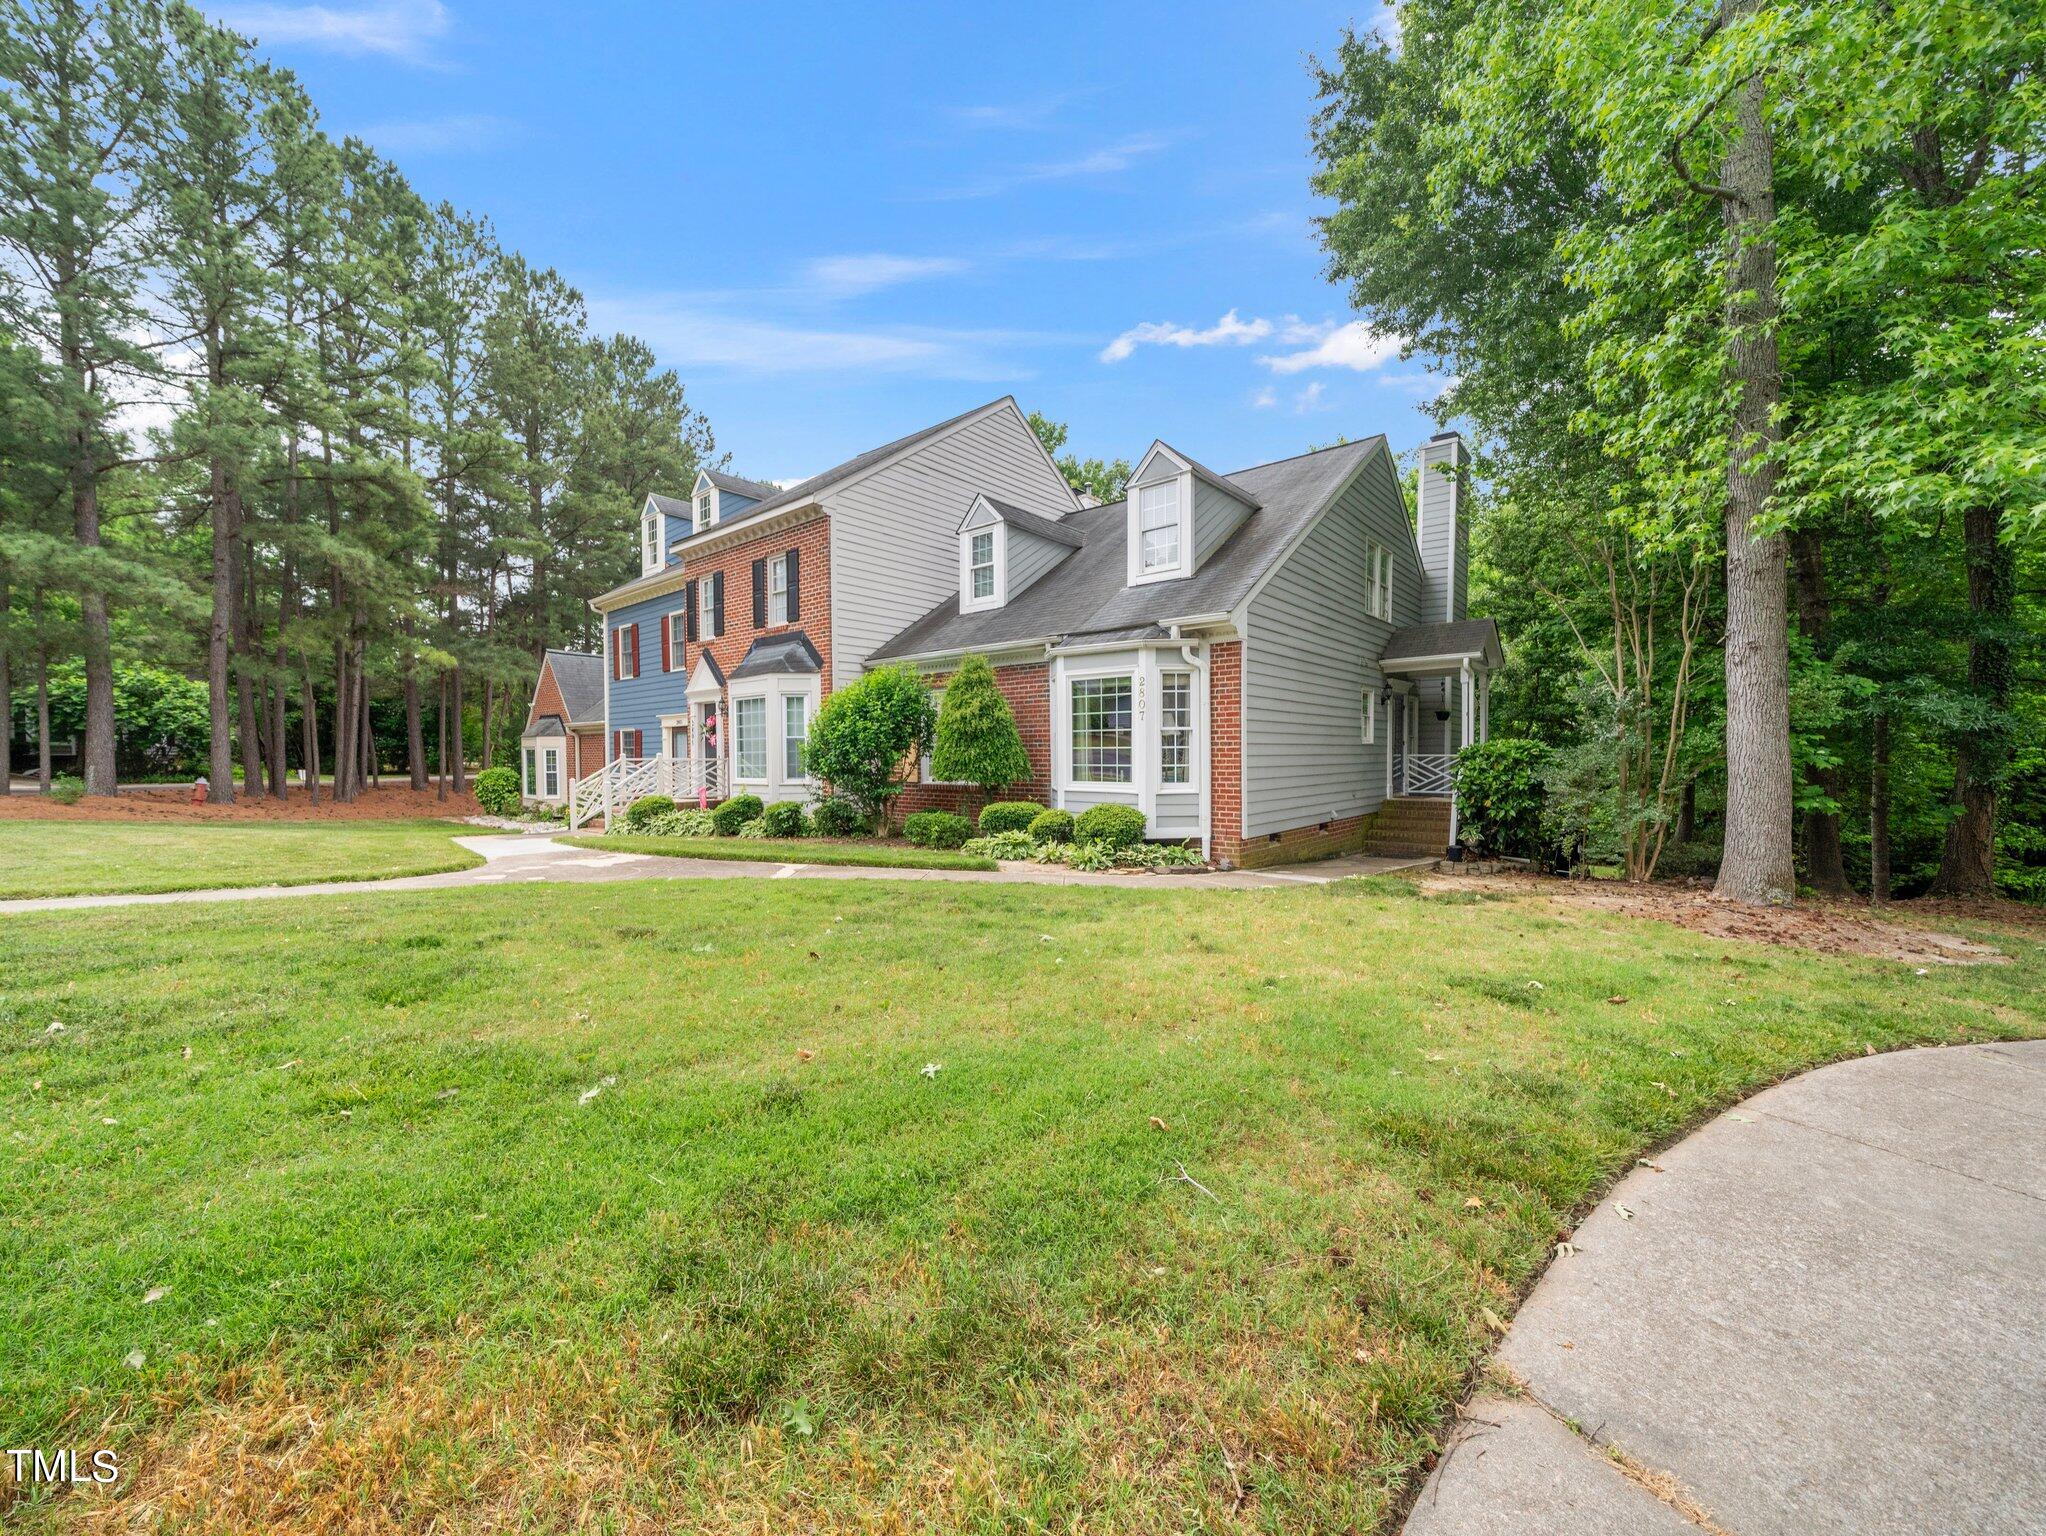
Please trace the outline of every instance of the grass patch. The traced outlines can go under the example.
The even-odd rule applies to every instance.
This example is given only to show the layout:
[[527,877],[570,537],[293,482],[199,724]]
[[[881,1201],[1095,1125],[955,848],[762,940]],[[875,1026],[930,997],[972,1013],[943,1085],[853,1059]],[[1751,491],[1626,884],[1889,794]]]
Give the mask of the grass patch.
[[[114,1445],[127,1472],[103,1516],[169,1528],[326,1529],[364,1520],[416,1529],[1025,1530],[1380,1531],[1490,1346],[1484,1309],[1506,1316],[1578,1209],[1647,1147],[1769,1080],[1871,1047],[2040,1035],[2046,947],[1998,933],[2012,964],[1931,970],[1718,941],[1656,923],[1517,900],[1451,907],[1364,882],[1257,892],[884,882],[659,882],[323,897],[287,903],[11,916],[0,928],[0,1383],[0,1445]],[[67,1529],[105,1495],[33,1496],[7,1514],[20,1530]]]
[[930,849],[895,840],[839,840],[819,838],[687,838],[652,836],[605,835],[558,837],[557,842],[607,851],[732,861],[903,868],[990,871],[999,868],[994,860],[950,850]]
[[483,829],[438,820],[238,823],[228,824],[0,820],[0,899],[11,899],[370,880],[464,869],[483,861],[452,843],[453,836],[482,834]]

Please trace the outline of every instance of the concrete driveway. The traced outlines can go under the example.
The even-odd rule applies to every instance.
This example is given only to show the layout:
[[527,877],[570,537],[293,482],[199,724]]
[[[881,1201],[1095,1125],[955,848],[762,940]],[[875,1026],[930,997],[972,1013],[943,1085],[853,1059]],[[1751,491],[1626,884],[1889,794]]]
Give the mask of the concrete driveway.
[[2046,1041],[1903,1052],[1834,1065],[1768,1090],[1630,1174],[1583,1224],[1520,1311],[1498,1355],[1529,1395],[1476,1400],[1411,1513],[1405,1536],[1687,1536],[2009,1536],[2046,1531]]

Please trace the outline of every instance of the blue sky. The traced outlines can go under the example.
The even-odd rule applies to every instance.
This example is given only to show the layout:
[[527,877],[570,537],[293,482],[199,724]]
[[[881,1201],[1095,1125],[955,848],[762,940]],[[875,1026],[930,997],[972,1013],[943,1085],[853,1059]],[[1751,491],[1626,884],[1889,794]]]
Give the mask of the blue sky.
[[502,240],[580,287],[597,325],[641,334],[678,373],[740,473],[789,480],[1005,392],[1068,423],[1082,455],[1133,458],[1157,436],[1224,470],[1383,430],[1406,453],[1433,429],[1422,409],[1441,381],[1361,327],[1323,275],[1308,185],[1309,55],[1333,50],[1344,24],[1391,26],[1380,6],[1303,3],[1153,6],[926,7],[486,4],[479,0],[282,0],[214,7],[305,80],[331,133],[363,135],[399,163],[422,194],[488,215]]

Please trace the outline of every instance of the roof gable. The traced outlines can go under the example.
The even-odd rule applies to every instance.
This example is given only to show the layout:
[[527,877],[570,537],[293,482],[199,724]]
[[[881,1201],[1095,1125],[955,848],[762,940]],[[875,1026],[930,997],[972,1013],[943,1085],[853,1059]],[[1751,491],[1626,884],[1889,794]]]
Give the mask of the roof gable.
[[571,724],[603,721],[605,715],[603,658],[596,654],[549,648],[543,655],[543,667],[551,671]]

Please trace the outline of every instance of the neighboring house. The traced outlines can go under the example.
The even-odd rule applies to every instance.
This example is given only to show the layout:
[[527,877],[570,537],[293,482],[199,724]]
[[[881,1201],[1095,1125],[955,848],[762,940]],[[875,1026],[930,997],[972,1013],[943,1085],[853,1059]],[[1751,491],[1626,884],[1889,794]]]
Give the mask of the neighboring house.
[[544,654],[522,739],[521,782],[523,798],[530,804],[566,805],[576,780],[600,774],[604,765],[604,692],[603,657],[593,654],[549,648]]
[[[1378,845],[1433,853],[1452,841],[1448,756],[1485,733],[1489,674],[1502,660],[1495,625],[1466,617],[1468,542],[1461,510],[1462,439],[1442,433],[1423,448],[1418,521],[1411,520],[1391,453],[1381,436],[1221,475],[1162,441],[1141,455],[1124,503],[1084,506],[1059,475],[1012,399],[1006,398],[887,445],[786,490],[706,471],[687,502],[649,497],[641,527],[642,576],[604,596],[607,769],[571,812],[582,818],[655,790],[708,800],[748,791],[770,800],[813,795],[801,758],[809,721],[830,689],[885,661],[914,666],[938,689],[964,653],[986,654],[1018,720],[1034,775],[1012,792],[1073,810],[1114,802],[1141,808],[1155,837],[1197,839],[1217,863],[1254,865]],[[928,782],[928,768],[901,804],[971,808],[970,788]]]

